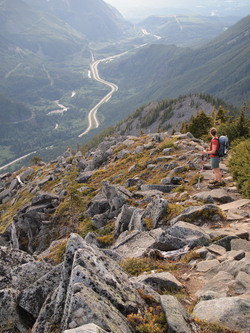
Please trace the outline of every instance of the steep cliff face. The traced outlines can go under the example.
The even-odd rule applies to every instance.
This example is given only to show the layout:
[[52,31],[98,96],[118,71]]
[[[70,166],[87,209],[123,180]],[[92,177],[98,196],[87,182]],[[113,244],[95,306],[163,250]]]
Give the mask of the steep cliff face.
[[[208,160],[202,165],[201,152],[205,145],[203,141],[195,139],[190,133],[171,136],[164,133],[154,133],[142,136],[119,136],[107,137],[96,149],[83,154],[69,149],[55,160],[47,164],[43,163],[13,173],[0,174],[0,268],[0,329],[5,332],[63,332],[68,333],[92,331],[129,333],[138,332],[140,325],[157,329],[161,332],[173,331],[200,332],[205,327],[209,333],[215,332],[214,321],[222,332],[249,332],[249,232],[250,201],[240,196],[225,164],[221,163],[225,186],[211,189],[208,181],[213,177]],[[184,309],[196,304],[192,316]],[[214,312],[219,307],[220,311]]]

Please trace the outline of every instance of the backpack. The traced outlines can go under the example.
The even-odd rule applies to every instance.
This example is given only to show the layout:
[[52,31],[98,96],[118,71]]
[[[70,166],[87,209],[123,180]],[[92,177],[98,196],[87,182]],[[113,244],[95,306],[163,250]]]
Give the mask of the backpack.
[[218,139],[219,146],[217,152],[217,154],[219,157],[223,157],[227,155],[229,150],[229,141],[227,136],[220,136]]

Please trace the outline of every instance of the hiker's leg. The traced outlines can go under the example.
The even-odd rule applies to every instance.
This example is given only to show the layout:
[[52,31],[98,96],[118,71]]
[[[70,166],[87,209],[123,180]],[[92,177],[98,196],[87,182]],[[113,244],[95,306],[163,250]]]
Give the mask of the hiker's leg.
[[213,171],[215,180],[219,182],[221,182],[222,179],[219,167],[220,159],[220,157],[212,157],[211,160],[211,164]]
[[219,182],[223,181],[222,180],[221,173],[219,168],[214,168],[213,171],[214,169],[215,180]]

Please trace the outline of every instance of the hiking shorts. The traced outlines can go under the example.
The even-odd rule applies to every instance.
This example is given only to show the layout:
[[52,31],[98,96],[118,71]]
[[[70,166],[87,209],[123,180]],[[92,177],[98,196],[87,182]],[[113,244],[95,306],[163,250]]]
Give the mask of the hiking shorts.
[[212,169],[216,169],[219,168],[220,158],[221,157],[211,157],[211,165]]

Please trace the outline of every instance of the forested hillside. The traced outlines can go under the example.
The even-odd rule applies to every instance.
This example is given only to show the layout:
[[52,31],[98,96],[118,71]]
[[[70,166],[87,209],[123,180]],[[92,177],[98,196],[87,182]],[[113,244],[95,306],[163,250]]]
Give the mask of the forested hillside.
[[66,1],[54,0],[47,1],[39,0],[34,1],[30,0],[23,0],[31,6],[52,14],[67,23],[72,27],[83,34],[90,41],[100,41],[105,42],[119,39],[126,34],[128,29],[132,28],[132,24],[125,20],[117,10],[104,1],[94,0],[70,0]]
[[[104,68],[102,70],[103,75],[113,81],[119,83],[120,87],[126,89],[133,90],[134,96],[130,101],[131,104],[135,103],[138,107],[141,100],[147,101],[163,99],[167,96],[172,98],[189,93],[200,92],[211,94],[218,98],[223,98],[226,102],[241,106],[244,101],[249,104],[250,96],[250,92],[249,88],[250,76],[249,68],[250,62],[249,54],[250,50],[250,15],[230,28],[225,32],[205,46],[195,50],[166,45],[150,45],[140,50],[134,55],[125,59],[117,60]],[[124,110],[125,104],[120,107]]]
[[173,44],[177,46],[196,47],[203,45],[208,42],[213,38],[224,32],[226,29],[236,23],[240,19],[237,17],[204,16],[196,15],[165,15],[160,16],[150,16],[136,25],[142,29],[146,29],[147,33],[150,33],[159,37],[158,43],[163,44]]

